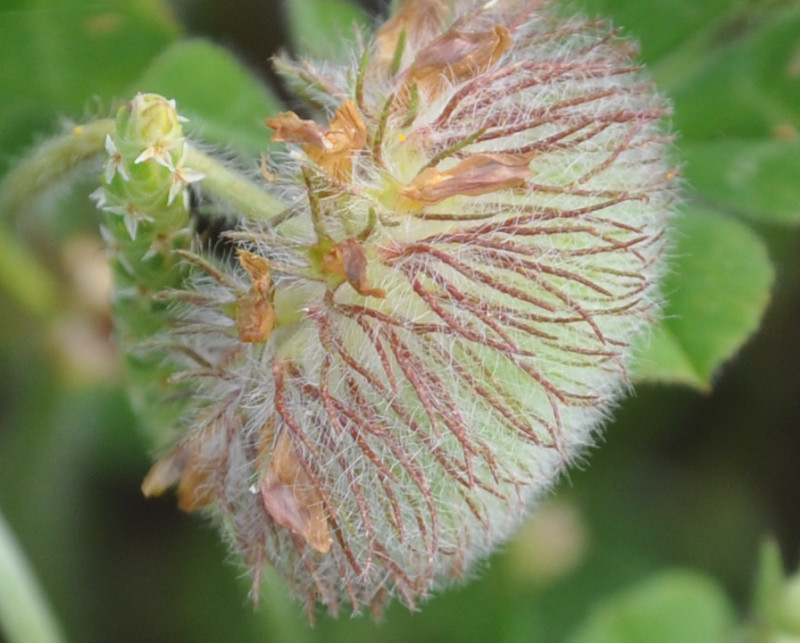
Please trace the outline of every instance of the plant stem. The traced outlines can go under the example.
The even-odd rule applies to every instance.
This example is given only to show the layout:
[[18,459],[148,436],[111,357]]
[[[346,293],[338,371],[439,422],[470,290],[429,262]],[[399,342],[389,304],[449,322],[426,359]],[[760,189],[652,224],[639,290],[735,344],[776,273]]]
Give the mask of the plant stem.
[[[85,161],[104,152],[105,136],[113,131],[114,123],[113,119],[102,119],[85,124],[76,126],[69,132],[56,137],[42,144],[10,171],[6,175],[0,183],[0,221],[8,220],[13,221],[24,215],[26,204],[33,200]],[[0,287],[10,293],[27,309],[37,315],[45,315],[55,307],[58,289],[56,282],[48,271],[27,248],[23,247],[12,232],[4,229],[0,235]]]
[[239,173],[228,168],[219,162],[187,143],[185,160],[186,166],[205,175],[200,185],[203,190],[233,206],[240,215],[254,221],[265,221],[285,211],[287,205],[268,193],[258,185]]
[[0,229],[0,288],[9,294],[29,312],[40,317],[46,317],[53,313],[58,301],[59,292],[57,283],[50,272],[20,240],[4,229]]
[[309,643],[313,640],[309,624],[301,618],[301,613],[298,609],[298,603],[292,599],[283,581],[271,566],[266,566],[263,571],[264,575],[262,602],[264,607],[263,618],[265,629],[276,643]]
[[54,138],[39,146],[34,152],[8,173],[0,183],[0,218],[16,216],[25,203],[40,194],[83,162],[104,151],[104,143],[106,135],[114,131],[114,119],[100,119],[87,124],[75,126],[70,132]]

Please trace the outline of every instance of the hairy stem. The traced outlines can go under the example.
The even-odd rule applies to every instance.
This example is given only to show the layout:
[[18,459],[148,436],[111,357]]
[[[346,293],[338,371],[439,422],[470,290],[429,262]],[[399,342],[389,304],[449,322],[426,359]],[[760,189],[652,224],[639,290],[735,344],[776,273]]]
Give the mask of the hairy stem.
[[34,152],[8,173],[0,184],[0,218],[14,216],[26,202],[41,193],[81,164],[104,151],[104,141],[106,136],[114,131],[114,119],[101,119],[86,124],[75,126],[70,132],[54,138],[39,146]]
[[232,206],[245,218],[255,221],[267,221],[287,209],[285,204],[268,193],[261,187],[241,174],[228,168],[224,165],[191,145],[186,144],[186,164],[194,170],[203,174],[202,189],[210,195],[220,199]]

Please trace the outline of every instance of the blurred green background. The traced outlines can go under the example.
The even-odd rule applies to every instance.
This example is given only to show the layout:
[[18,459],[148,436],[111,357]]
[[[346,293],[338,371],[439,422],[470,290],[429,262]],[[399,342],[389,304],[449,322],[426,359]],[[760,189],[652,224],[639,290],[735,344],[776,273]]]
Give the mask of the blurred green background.
[[[172,497],[146,501],[138,488],[151,460],[126,401],[104,301],[104,258],[93,207],[85,201],[93,175],[71,177],[78,187],[38,201],[34,211],[18,213],[14,231],[56,275],[55,291],[37,300],[35,276],[4,256],[0,271],[33,297],[0,288],[0,511],[26,554],[66,638],[73,641],[496,641],[722,641],[750,617],[760,546],[767,537],[778,541],[787,569],[797,568],[800,536],[800,158],[800,4],[786,1],[589,0],[569,8],[607,15],[639,39],[655,79],[675,104],[676,159],[686,164],[687,205],[736,223],[768,256],[776,275],[760,329],[718,369],[716,361],[693,379],[679,373],[647,378],[620,407],[601,442],[506,548],[477,569],[469,583],[441,592],[415,614],[395,604],[378,625],[369,618],[333,620],[321,613],[312,629],[279,587],[269,590],[255,611],[247,601],[248,582],[213,530],[196,517],[179,513]],[[385,7],[378,1],[356,8],[331,0],[279,3],[268,0],[95,1],[3,0],[0,16],[0,176],[31,145],[59,129],[59,119],[104,115],[146,81],[147,89],[185,96],[178,104],[196,108],[204,137],[219,142],[237,138],[206,113],[233,113],[241,134],[233,152],[252,159],[269,143],[262,113],[290,96],[283,87],[261,90],[247,76],[275,82],[267,58],[280,48],[335,54],[352,19],[371,24]],[[185,35],[207,37],[235,55],[217,71],[197,67],[197,60],[163,53]],[[668,615],[664,624],[648,616],[652,629],[638,635],[634,623],[651,609],[650,599]],[[615,604],[633,615],[625,638],[614,634]],[[684,284],[703,277],[679,273]]]

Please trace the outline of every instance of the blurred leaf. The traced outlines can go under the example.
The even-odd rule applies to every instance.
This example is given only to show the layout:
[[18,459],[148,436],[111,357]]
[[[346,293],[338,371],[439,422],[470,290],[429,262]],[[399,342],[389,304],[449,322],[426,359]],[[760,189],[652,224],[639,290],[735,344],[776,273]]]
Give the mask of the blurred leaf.
[[684,74],[681,81],[673,84],[672,96],[675,106],[675,125],[685,139],[709,139],[723,135],[744,137],[769,136],[780,130],[800,131],[800,4],[791,1],[786,7],[761,14],[743,14],[740,21],[729,25],[729,33],[720,33],[708,43],[709,50],[695,58],[703,63],[693,74]]
[[739,0],[707,0],[701,3],[694,0],[671,0],[667,2],[630,2],[630,0],[586,0],[582,3],[590,15],[613,18],[613,24],[624,29],[624,34],[640,41],[642,45],[642,56],[645,61],[650,63],[666,55],[679,50],[698,33],[711,30],[729,10],[739,4]]
[[771,140],[722,140],[682,145],[682,156],[686,161],[685,175],[692,186],[707,197],[732,210],[766,222],[800,224],[800,140],[787,141]]
[[780,549],[774,541],[768,541],[762,546],[753,601],[754,621],[752,625],[753,640],[762,641],[797,641],[800,636],[800,573],[796,573],[788,579],[784,571]]
[[776,542],[768,541],[761,548],[759,564],[753,601],[753,608],[759,625],[765,627],[776,622],[780,612],[781,600],[785,578],[780,550]]
[[689,572],[668,572],[648,580],[605,601],[596,609],[570,639],[568,643],[718,643],[731,640],[734,626],[733,610],[726,596],[716,584],[704,576]]
[[244,156],[253,157],[264,151],[269,143],[270,134],[264,124],[264,118],[282,110],[281,102],[227,50],[203,40],[184,40],[174,44],[155,60],[142,77],[135,83],[131,92],[153,92],[175,99],[180,113],[189,118],[186,129],[204,141],[232,147]]
[[[11,8],[5,4],[0,13],[0,94],[4,99],[0,105],[0,146],[5,156],[31,144],[33,133],[42,131],[59,116],[83,117],[88,110],[108,112],[111,99],[125,98],[121,93],[147,66],[152,58],[179,34],[179,28],[171,19],[166,3],[159,0],[106,0],[102,3],[55,0],[17,0]],[[0,160],[0,172],[9,161],[7,157]]]
[[638,338],[635,342],[634,353],[635,357],[632,369],[634,379],[640,383],[646,381],[654,382],[682,384],[703,389],[709,388],[707,384],[697,375],[691,361],[678,339],[669,333],[662,322],[651,334]]
[[26,559],[4,519],[0,513],[0,633],[4,633],[10,643],[57,643],[63,639]]
[[774,274],[764,243],[750,229],[738,222],[691,206],[675,222],[675,245],[670,272],[664,279],[663,290],[668,300],[663,321],[647,346],[642,348],[633,371],[638,379],[682,383],[708,390],[715,370],[738,350],[758,327],[763,313],[769,301]]
[[[793,141],[800,129],[800,5],[792,0],[763,0],[757,3],[728,0],[631,3],[624,0],[585,0],[591,11],[609,15],[630,34],[642,40],[642,56],[660,87],[669,90],[674,103],[674,121],[688,165],[686,176],[703,201],[765,221],[786,223],[800,221],[800,145]],[[674,271],[665,280],[664,291],[669,302],[664,322],[640,349],[635,371],[637,378],[682,383],[708,390],[714,370],[733,355],[757,328],[767,301],[772,275],[763,244],[754,233],[733,222],[694,208],[677,225]]]
[[356,26],[368,26],[371,21],[364,11],[354,2],[347,0],[285,0],[284,6],[288,16],[290,35],[299,53],[329,60],[343,60],[352,48]]
[[800,573],[796,572],[787,582],[783,594],[781,603],[782,611],[780,618],[779,624],[782,629],[785,636],[792,637],[796,643],[800,638]]
[[642,43],[642,58],[660,88],[668,91],[675,104],[675,126],[683,138],[707,139],[725,135],[745,137],[770,135],[776,128],[793,128],[800,131],[800,5],[794,0],[763,0],[756,2],[733,0],[712,0],[700,3],[690,0],[672,0],[668,2],[630,2],[626,0],[584,0],[582,4],[593,14],[612,17],[613,24],[624,27],[624,32]]

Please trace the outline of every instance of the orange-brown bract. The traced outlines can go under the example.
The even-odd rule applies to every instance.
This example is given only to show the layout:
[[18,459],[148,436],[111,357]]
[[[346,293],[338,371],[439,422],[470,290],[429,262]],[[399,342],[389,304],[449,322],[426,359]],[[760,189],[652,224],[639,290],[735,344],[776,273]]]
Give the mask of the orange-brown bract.
[[326,512],[320,496],[299,461],[290,441],[285,435],[280,435],[272,450],[268,468],[259,485],[259,491],[264,507],[277,524],[301,536],[311,548],[320,553],[327,553],[331,546],[331,539]]
[[252,286],[249,292],[241,296],[237,302],[236,321],[240,342],[259,343],[267,341],[274,326],[274,313],[271,301],[271,283],[269,265],[264,259],[252,253],[240,249],[239,260],[241,265],[252,279]]

